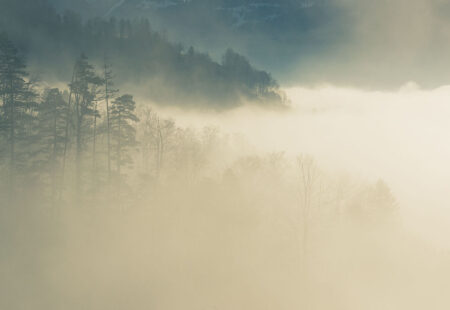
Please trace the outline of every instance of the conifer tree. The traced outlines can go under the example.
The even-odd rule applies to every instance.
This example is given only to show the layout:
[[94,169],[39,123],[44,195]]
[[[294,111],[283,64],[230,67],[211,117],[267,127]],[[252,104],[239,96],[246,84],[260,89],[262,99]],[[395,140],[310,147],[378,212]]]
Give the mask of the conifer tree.
[[135,110],[136,104],[131,95],[126,94],[117,98],[112,102],[111,109],[111,119],[112,139],[116,150],[115,155],[116,167],[118,176],[120,177],[122,166],[133,163],[129,153],[129,149],[137,144],[136,139],[136,130],[133,124],[139,121],[138,117],[135,114]]
[[90,129],[90,123],[87,121],[94,119],[99,116],[98,110],[97,110],[95,105],[98,93],[98,88],[102,83],[102,79],[96,75],[93,66],[89,64],[87,56],[86,57],[83,53],[77,61],[75,68],[75,73],[73,82],[69,85],[71,90],[71,94],[74,106],[75,147],[76,151],[75,156],[75,192],[78,200],[80,197],[81,192],[82,158],[82,153],[85,147]]
[[60,170],[62,157],[63,157],[66,134],[65,136],[66,121],[68,113],[68,105],[63,96],[62,92],[58,88],[46,89],[44,92],[42,101],[38,108],[39,132],[39,139],[40,145],[43,155],[42,161],[44,169],[47,171],[50,177],[51,187],[51,200],[54,205],[58,186],[60,184],[58,174]]
[[106,123],[107,127],[106,131],[107,135],[107,156],[108,178],[109,182],[111,178],[111,131],[110,108],[110,100],[114,99],[115,96],[118,91],[117,89],[114,89],[112,66],[108,61],[105,54],[104,61],[103,73],[104,91],[104,98],[106,106]]
[[7,163],[8,177],[7,181],[10,198],[14,199],[15,194],[17,173],[22,169],[27,162],[28,158],[27,148],[30,136],[30,126],[33,122],[36,96],[26,70],[26,65],[18,50],[4,33],[0,37],[0,86],[1,112],[0,129],[6,142],[5,152],[0,153]]

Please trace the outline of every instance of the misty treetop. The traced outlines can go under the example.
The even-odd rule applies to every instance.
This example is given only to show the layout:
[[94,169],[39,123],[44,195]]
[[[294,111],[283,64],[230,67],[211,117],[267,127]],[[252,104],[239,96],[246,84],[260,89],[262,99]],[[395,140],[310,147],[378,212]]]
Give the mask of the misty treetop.
[[[450,149],[443,147],[450,138],[448,119],[450,87],[428,90],[411,85],[394,93],[327,86],[311,87],[293,86],[286,91],[294,103],[289,109],[276,81],[266,72],[255,69],[246,57],[228,48],[217,61],[205,54],[170,42],[163,33],[154,32],[147,19],[92,18],[70,11],[56,11],[69,2],[88,7],[95,2],[120,7],[171,6],[207,5],[247,19],[241,27],[252,27],[251,14],[270,6],[284,3],[311,4],[329,0],[105,0],[0,0],[0,310],[130,310],[147,309],[170,310],[254,310],[258,309],[353,310],[369,309],[396,310],[449,309],[450,245],[447,210]],[[332,49],[334,63],[338,64],[340,50]]]
[[[8,37],[3,35],[0,41],[0,139],[2,161],[0,166],[2,198],[17,204],[24,199],[55,207],[63,204],[88,205],[111,199],[131,205],[149,190],[153,191],[165,184],[187,184],[194,185],[214,175],[223,175],[222,181],[208,181],[228,187],[231,174],[241,175],[243,187],[252,186],[253,181],[268,177],[273,181],[284,183],[275,173],[284,173],[288,163],[281,154],[268,157],[269,161],[251,157],[236,158],[232,149],[237,147],[239,157],[246,153],[244,144],[237,144],[229,135],[221,136],[215,128],[206,128],[202,131],[177,126],[174,120],[161,117],[147,104],[137,104],[133,96],[114,88],[114,68],[105,56],[103,66],[94,66],[86,55],[82,54],[74,60],[70,79],[63,90],[53,87],[43,87],[29,76],[25,61]],[[298,170],[301,176],[300,192],[306,212],[312,209],[319,173],[313,159],[308,157],[298,157]],[[359,210],[373,202],[376,210],[382,204],[393,205],[389,188],[382,183],[378,183],[373,191],[364,191],[356,198],[364,203],[353,207]],[[251,73],[251,69],[242,57],[228,50],[223,62],[239,71],[240,77]],[[216,162],[224,161],[219,169]],[[223,169],[224,162],[230,169]],[[254,189],[246,188],[250,193]]]
[[[223,296],[223,282],[247,273],[236,267],[243,261],[251,261],[248,266],[260,284],[271,257],[276,257],[274,274],[280,275],[280,266],[301,285],[309,284],[308,270],[317,271],[312,261],[317,258],[335,259],[327,253],[330,245],[342,248],[352,236],[369,235],[395,224],[397,203],[389,187],[381,180],[375,183],[353,179],[349,180],[323,170],[312,157],[304,155],[292,158],[282,153],[259,154],[241,135],[224,133],[214,127],[193,128],[179,124],[128,92],[127,84],[116,82],[124,73],[116,70],[110,52],[95,63],[83,52],[72,59],[65,79],[55,81],[33,79],[23,55],[6,34],[0,37],[0,250],[0,269],[7,279],[18,283],[0,290],[0,309],[25,308],[17,305],[33,304],[35,309],[86,308],[111,309],[119,307],[115,299],[102,297],[116,295],[125,300],[119,308],[128,309],[142,292],[153,300],[141,302],[151,305],[160,303],[159,291],[142,284],[147,281],[175,283],[175,277],[147,271],[148,266],[160,270],[158,262],[176,262],[168,270],[189,270],[184,279],[196,277],[211,286],[211,274],[222,273],[217,291]],[[221,66],[210,61],[230,84],[222,89],[225,93],[245,84],[254,95],[270,97],[271,93],[260,85],[277,86],[266,73],[256,73],[244,57],[230,50],[224,55]],[[194,63],[199,69],[208,57],[190,50],[185,54],[187,67]],[[139,274],[137,290],[125,288],[127,281]],[[180,257],[200,263],[200,268],[180,264]],[[242,259],[234,253],[255,254],[253,259]],[[366,249],[355,242],[355,248],[367,255]],[[211,267],[204,268],[210,261],[217,262]],[[111,288],[107,276],[117,288]],[[124,268],[123,278],[117,268]]]
[[112,124],[111,128],[114,147],[116,151],[114,157],[117,164],[117,171],[120,175],[122,165],[132,164],[132,159],[130,155],[127,151],[132,147],[137,145],[136,136],[136,129],[134,125],[140,120],[135,114],[136,104],[134,101],[132,96],[127,94],[128,95],[123,95],[117,98],[112,102],[110,115],[111,123]]
[[283,106],[286,101],[276,81],[267,72],[255,69],[246,58],[228,49],[221,62],[214,61],[206,54],[195,51],[192,47],[187,49],[179,44],[171,43],[164,34],[153,31],[147,19],[126,20],[113,18],[107,19],[96,18],[85,20],[77,13],[69,10],[60,15],[47,1],[13,0],[0,0],[0,30],[8,33],[15,43],[25,51],[32,67],[49,79],[69,79],[68,74],[71,70],[72,60],[83,52],[90,56],[93,62],[101,64],[106,53],[115,66],[117,86],[127,85],[156,103],[222,109],[240,105],[247,102],[269,106]]

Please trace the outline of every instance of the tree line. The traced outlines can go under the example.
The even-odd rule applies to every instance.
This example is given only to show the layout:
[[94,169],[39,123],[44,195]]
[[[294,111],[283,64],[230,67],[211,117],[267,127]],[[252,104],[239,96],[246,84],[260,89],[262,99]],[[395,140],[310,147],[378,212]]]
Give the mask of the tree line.
[[[41,89],[38,82],[30,78],[25,62],[18,50],[5,34],[0,39],[0,92],[2,104],[0,113],[2,173],[7,178],[2,178],[3,192],[11,204],[33,187],[39,192],[39,196],[54,204],[61,200],[68,186],[73,186],[73,196],[78,202],[89,190],[93,190],[101,182],[111,183],[113,179],[120,179],[122,166],[132,163],[129,154],[130,149],[137,145],[135,123],[139,120],[135,113],[136,105],[132,95],[119,93],[114,87],[111,67],[106,60],[102,71],[96,71],[83,53],[74,64],[72,78],[66,89],[50,88]],[[108,164],[104,181],[99,168],[100,156],[103,151],[106,155]],[[68,178],[73,178],[71,182],[67,182]],[[102,141],[106,136],[106,144]],[[87,179],[87,173],[92,175]]]
[[30,56],[29,60],[33,67],[38,69],[42,75],[59,80],[66,80],[70,78],[67,73],[71,71],[72,60],[84,51],[90,58],[92,63],[101,66],[104,53],[108,54],[111,61],[115,63],[115,70],[118,74],[116,80],[117,86],[134,85],[137,91],[156,102],[187,106],[208,107],[215,109],[222,109],[236,106],[248,101],[267,106],[284,106],[286,102],[283,94],[274,78],[266,71],[257,69],[243,56],[230,49],[224,53],[222,59],[214,60],[208,54],[199,52],[192,47],[185,47],[181,44],[172,43],[165,34],[153,30],[148,19],[142,18],[135,19],[95,18],[84,20],[79,13],[72,11],[58,13],[51,4],[44,0],[0,0],[0,32],[5,31],[21,49],[26,50]]
[[[239,135],[221,135],[216,128],[207,127],[200,130],[178,126],[173,119],[162,117],[149,106],[137,103],[132,95],[120,92],[114,84],[115,76],[111,62],[105,56],[102,67],[94,67],[84,53],[74,62],[70,80],[64,88],[44,87],[29,74],[24,58],[4,33],[0,38],[0,205],[5,206],[2,211],[23,207],[59,211],[67,207],[84,208],[101,207],[127,209],[142,206],[157,208],[165,205],[190,206],[195,209],[210,206],[203,214],[229,213],[241,220],[247,216],[276,222],[278,217],[291,229],[305,266],[311,244],[322,228],[354,221],[369,224],[389,221],[394,218],[397,203],[389,187],[381,180],[375,183],[362,182],[327,173],[320,168],[312,157],[302,155],[290,162],[283,153],[252,155],[251,149]],[[272,216],[261,216],[269,212]]]
[[[178,127],[173,120],[161,117],[149,106],[140,104],[138,109],[133,95],[119,92],[115,84],[115,75],[111,61],[105,55],[102,66],[94,66],[85,54],[81,54],[73,64],[70,79],[63,89],[45,86],[49,84],[30,75],[23,55],[5,33],[0,36],[0,147],[1,201],[6,205],[18,205],[41,204],[57,208],[62,205],[84,205],[111,201],[132,204],[136,199],[129,199],[130,195],[139,196],[140,186],[150,185],[152,189],[164,178],[178,179],[181,175],[187,179],[193,179],[199,166],[205,164],[206,154],[215,138],[216,130],[206,128],[200,135],[191,129]],[[131,186],[139,180],[139,186]]]

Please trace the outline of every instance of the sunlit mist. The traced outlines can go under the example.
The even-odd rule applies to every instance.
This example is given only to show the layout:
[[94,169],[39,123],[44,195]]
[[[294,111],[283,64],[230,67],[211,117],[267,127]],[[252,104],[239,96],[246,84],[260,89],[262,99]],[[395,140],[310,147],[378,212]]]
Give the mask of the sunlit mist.
[[153,1],[121,0],[0,0],[0,310],[145,310],[273,310],[450,309],[450,197],[450,88],[446,64],[449,6],[443,1],[365,1],[343,0],[262,1],[194,0]]

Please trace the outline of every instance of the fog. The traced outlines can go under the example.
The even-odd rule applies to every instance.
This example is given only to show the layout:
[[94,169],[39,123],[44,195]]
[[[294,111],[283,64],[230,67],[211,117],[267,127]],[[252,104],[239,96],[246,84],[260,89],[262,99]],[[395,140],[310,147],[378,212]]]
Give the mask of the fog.
[[297,87],[285,89],[291,104],[291,110],[276,113],[250,107],[246,107],[218,115],[205,113],[178,113],[173,110],[166,110],[168,115],[174,115],[179,121],[192,127],[205,122],[231,132],[244,133],[258,152],[275,152],[282,151],[291,156],[303,153],[311,154],[326,168],[337,173],[347,172],[364,179],[373,180],[380,178],[386,180],[401,202],[404,216],[408,218],[407,222],[415,232],[419,232],[431,241],[447,248],[450,244],[446,226],[450,216],[447,199],[450,170],[447,164],[450,153],[450,133],[448,121],[450,107],[447,102],[450,94],[450,86],[444,86],[429,90],[422,88],[414,82],[410,82],[393,91],[368,91],[351,88],[341,88],[330,85],[322,85],[311,88]]
[[[423,90],[414,83],[409,83],[394,92],[370,92],[324,85],[313,88],[296,87],[285,90],[291,102],[291,109],[269,110],[250,106],[221,113],[154,107],[149,119],[158,113],[158,120],[172,119],[180,129],[169,141],[165,163],[154,180],[152,168],[146,173],[145,151],[133,155],[135,164],[124,172],[123,185],[112,185],[116,193],[97,189],[97,194],[90,193],[90,183],[86,183],[82,199],[73,197],[72,169],[68,173],[62,199],[52,206],[35,191],[43,187],[32,185],[21,190],[26,196],[2,207],[1,304],[4,309],[149,309],[227,309],[293,308],[310,309],[446,309],[450,303],[445,294],[449,274],[448,257],[450,247],[446,187],[448,175],[448,106],[445,101],[450,92],[447,86],[432,90]],[[142,123],[151,103],[141,100],[138,109]],[[137,131],[143,150],[145,139]],[[85,183],[91,178],[88,172],[84,177]]]
[[[230,28],[239,0],[204,20],[199,13],[209,15],[222,1],[203,7],[200,1],[181,2],[165,11],[176,27],[184,28],[175,35],[194,41],[195,50],[169,40],[166,34],[152,29],[149,21],[134,14],[138,0],[125,1],[111,12],[131,19],[87,19],[111,4],[108,0],[91,12],[93,1],[65,1],[55,8],[52,1],[0,0],[0,310],[112,310],[116,309],[201,310],[304,309],[308,310],[415,309],[449,309],[450,305],[450,218],[448,187],[450,176],[450,110],[446,55],[448,51],[448,6],[445,1],[368,1],[345,0],[310,2],[279,1],[280,6],[261,6],[249,0],[247,8],[238,6],[244,28]],[[274,12],[290,18],[286,23],[277,23],[277,17],[263,19]],[[59,13],[64,5],[83,11]],[[274,68],[280,83],[265,69]],[[189,19],[199,21],[189,28]],[[218,45],[206,41],[212,36]]]
[[[193,45],[209,52],[214,58],[219,59],[226,48],[231,47],[249,58],[256,66],[270,71],[285,85],[306,84],[310,86],[322,82],[336,85],[372,89],[384,89],[395,90],[407,81],[412,80],[419,82],[423,87],[434,88],[448,83],[449,23],[450,7],[447,0],[382,0],[378,1],[364,0],[323,0],[309,1],[316,4],[307,9],[299,9],[298,5],[307,1],[288,1],[276,0],[275,5],[281,5],[281,9],[266,10],[238,9],[246,4],[238,1],[207,1],[209,5],[205,5],[200,1],[193,1],[177,9],[159,10],[118,10],[116,16],[149,16],[156,30],[166,31],[172,39],[188,46]],[[242,26],[236,26],[233,22],[237,17],[215,9],[212,3],[221,3],[236,9],[243,20]],[[281,14],[278,18],[271,19],[266,17]],[[258,1],[243,1],[247,3],[254,3]]]

